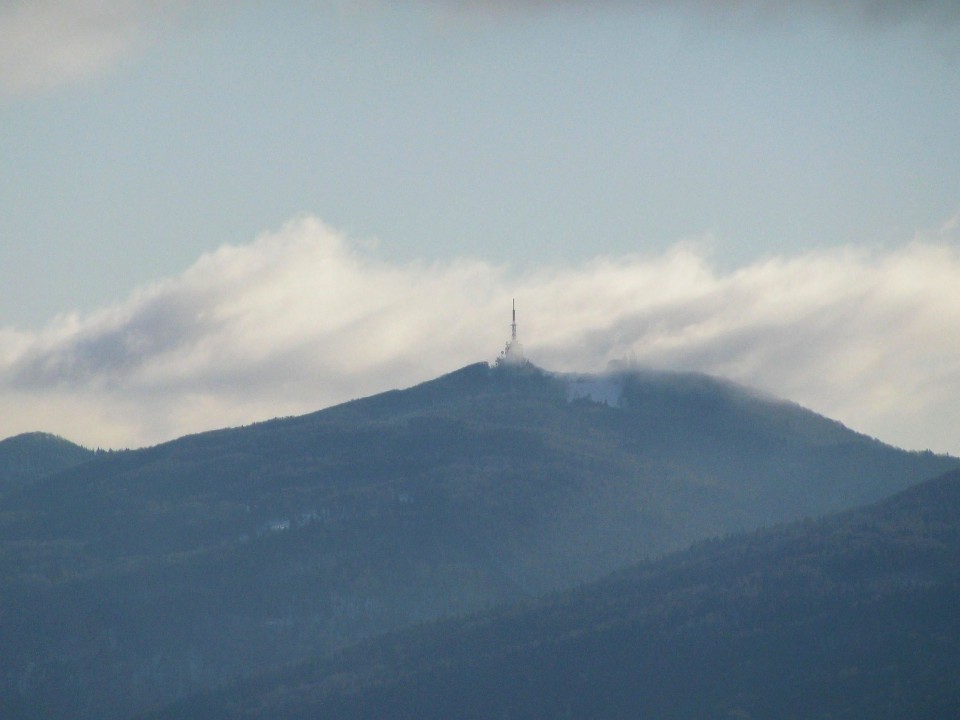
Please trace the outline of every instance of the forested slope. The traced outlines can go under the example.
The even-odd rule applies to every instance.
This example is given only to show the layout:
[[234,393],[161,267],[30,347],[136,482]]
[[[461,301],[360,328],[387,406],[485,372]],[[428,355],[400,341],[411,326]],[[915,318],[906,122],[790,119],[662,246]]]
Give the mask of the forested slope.
[[344,650],[331,658],[244,682],[218,693],[193,698],[151,717],[155,718],[314,718],[318,720],[508,718],[672,718],[690,720],[722,718],[809,719],[948,718],[960,713],[960,472],[922,484],[877,505],[816,521],[808,521],[702,544],[690,550],[626,570],[593,585],[508,609],[414,628]]
[[46,476],[90,460],[95,456],[94,452],[51,434],[39,432],[22,434],[0,441],[0,496]]
[[570,587],[702,539],[867,503],[957,466],[957,459],[896,450],[799,407],[710,377],[634,371],[601,377],[559,376],[532,367],[492,368],[482,362],[405,391],[393,391],[308,415],[192,436],[144,450],[102,453],[83,463],[22,485],[0,499],[0,696],[8,717],[119,718],[183,695],[431,618],[463,613]]

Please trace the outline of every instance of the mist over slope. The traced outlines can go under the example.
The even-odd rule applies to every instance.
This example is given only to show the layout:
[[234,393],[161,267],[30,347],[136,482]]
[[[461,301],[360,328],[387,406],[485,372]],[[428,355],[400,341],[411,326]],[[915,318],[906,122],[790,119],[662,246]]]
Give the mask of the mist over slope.
[[703,544],[658,561],[627,569],[590,586],[510,608],[417,627],[344,650],[333,656],[180,703],[153,718],[324,718],[328,720],[463,718],[655,718],[693,720],[719,718],[954,718],[960,710],[960,518],[960,472],[923,483],[882,503],[814,522],[806,521]]
[[0,582],[5,643],[0,650],[0,697],[10,717],[120,717],[234,678],[329,651],[335,647],[417,622],[563,589],[708,537],[835,511],[880,498],[957,466],[957,459],[897,450],[793,405],[702,375],[629,371],[602,377],[553,375],[532,366],[493,368],[481,362],[413,388],[358,400],[313,414],[192,436],[151,448],[107,454],[25,486],[2,498]]

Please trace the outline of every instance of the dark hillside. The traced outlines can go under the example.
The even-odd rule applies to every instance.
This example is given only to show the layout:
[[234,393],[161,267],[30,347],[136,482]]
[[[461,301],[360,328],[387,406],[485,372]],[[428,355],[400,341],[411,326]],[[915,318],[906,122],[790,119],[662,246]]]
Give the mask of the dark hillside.
[[552,375],[530,366],[494,369],[479,363],[408,390],[394,391],[308,415],[192,436],[143,450],[108,453],[4,495],[0,511],[0,633],[0,701],[20,709],[4,717],[121,717],[204,687],[304,658],[409,624],[570,587],[709,537],[846,508],[879,498],[957,466],[957,459],[895,450],[794,405],[759,396],[739,386],[698,375],[635,372],[602,377]]
[[958,717],[960,707],[960,472],[923,484],[878,505],[816,522],[808,521],[700,545],[688,551],[622,572],[588,587],[510,609],[418,627],[342,651],[334,657],[183,702],[153,718],[310,718],[329,720],[464,718],[655,718],[878,719]]
[[96,453],[54,435],[38,432],[22,434],[0,441],[0,496],[45,476],[85,462],[93,458]]

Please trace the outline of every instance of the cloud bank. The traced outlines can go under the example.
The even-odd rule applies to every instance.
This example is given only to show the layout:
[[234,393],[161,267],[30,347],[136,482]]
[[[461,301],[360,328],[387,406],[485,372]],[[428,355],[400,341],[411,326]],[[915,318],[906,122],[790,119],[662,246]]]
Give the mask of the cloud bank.
[[0,88],[11,95],[46,89],[93,77],[110,70],[149,41],[153,30],[174,15],[187,0],[5,0],[0,6]]
[[[61,86],[107,73],[160,37],[158,30],[168,25],[188,8],[204,5],[193,0],[5,0],[0,6],[0,90],[15,95]],[[655,10],[674,8],[688,10],[707,17],[731,17],[767,18],[811,12],[866,26],[917,23],[941,29],[960,25],[960,4],[952,0],[805,0],[788,4],[775,0],[735,0],[719,3],[702,0],[646,0],[639,4]],[[541,0],[423,0],[423,5],[448,13],[466,12],[472,15],[494,16],[514,10],[538,12],[558,7],[581,8],[589,12],[596,4],[575,0],[556,2]],[[340,0],[340,8],[369,9],[372,0]],[[227,15],[230,3],[214,4],[213,12]]]
[[507,338],[511,297],[517,297],[520,338],[530,359],[549,370],[603,371],[611,361],[629,359],[645,366],[709,372],[765,389],[899,446],[960,453],[960,332],[960,254],[946,235],[914,241],[897,250],[880,253],[846,247],[759,262],[729,273],[718,272],[697,245],[681,244],[657,257],[598,258],[582,267],[550,267],[517,277],[506,268],[475,260],[440,263],[388,263],[365,244],[349,240],[312,217],[303,217],[244,246],[225,246],[199,260],[182,274],[140,289],[126,301],[87,316],[62,315],[38,332],[0,328],[0,437],[40,428],[95,447],[141,446],[201,430],[305,412],[375,392],[414,384],[478,360],[493,360]]

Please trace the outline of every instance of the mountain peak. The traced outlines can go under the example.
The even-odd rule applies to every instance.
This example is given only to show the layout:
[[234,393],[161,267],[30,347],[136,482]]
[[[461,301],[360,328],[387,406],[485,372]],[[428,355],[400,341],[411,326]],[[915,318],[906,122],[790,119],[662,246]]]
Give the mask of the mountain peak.
[[[594,375],[550,373],[532,364],[473,364],[407,389],[393,390],[307,415],[186,437],[151,448],[106,454],[5,494],[0,535],[10,540],[0,591],[22,598],[3,635],[22,639],[3,646],[0,667],[39,668],[36,677],[63,677],[54,687],[38,685],[22,701],[30,707],[55,696],[66,707],[77,707],[77,687],[90,717],[131,702],[130,713],[177,693],[281,665],[411,623],[576,586],[623,567],[709,538],[871,502],[957,466],[956,459],[897,451],[792,404],[765,398],[732,383],[700,375],[632,370]],[[49,627],[65,628],[51,640]]]
[[84,462],[92,458],[95,453],[58,436],[43,432],[27,432],[0,441],[0,494],[46,476]]

